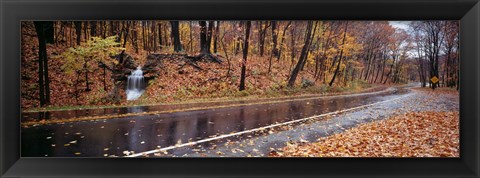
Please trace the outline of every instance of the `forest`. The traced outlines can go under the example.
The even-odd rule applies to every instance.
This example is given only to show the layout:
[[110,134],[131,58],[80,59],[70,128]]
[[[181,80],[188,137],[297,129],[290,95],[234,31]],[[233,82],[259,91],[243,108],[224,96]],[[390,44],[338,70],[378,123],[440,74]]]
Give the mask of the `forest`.
[[[23,21],[21,25],[21,106],[26,110],[65,108],[88,106],[144,105],[150,104],[205,101],[223,99],[278,97],[295,95],[352,92],[380,85],[399,85],[420,81],[422,87],[447,87],[459,89],[459,21],[416,21],[408,22],[407,28],[394,27],[390,21],[270,21]],[[142,91],[131,100],[127,95],[132,86]],[[131,83],[137,75],[141,78],[141,83]]]

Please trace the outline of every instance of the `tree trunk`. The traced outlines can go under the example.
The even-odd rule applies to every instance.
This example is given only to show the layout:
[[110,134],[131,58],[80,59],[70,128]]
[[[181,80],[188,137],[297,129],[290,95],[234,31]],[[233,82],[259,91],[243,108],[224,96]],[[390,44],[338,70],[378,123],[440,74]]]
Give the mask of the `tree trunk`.
[[109,36],[112,36],[116,34],[115,30],[115,26],[114,21],[110,21],[109,24],[110,28],[109,26],[110,30],[110,31],[109,34],[110,32]]
[[123,44],[123,48],[126,48],[126,44],[128,37],[129,32],[130,22],[126,22],[126,26],[125,23],[123,24],[124,40]]
[[77,45],[80,45],[81,41],[82,27],[82,21],[74,21],[75,28],[76,34],[76,39]]
[[214,21],[209,21],[208,25],[207,38],[207,43],[206,45],[208,53],[211,53],[211,47],[212,37],[214,25]]
[[207,30],[206,21],[201,21],[199,22],[200,26],[200,53],[210,53],[210,51],[208,49],[207,38]]
[[43,22],[41,22],[35,21],[34,23],[37,34],[38,42],[39,42],[39,46],[38,57],[39,55],[38,62],[38,70],[39,68],[38,75],[39,95],[40,105],[41,107],[45,106],[46,103],[45,98],[45,88],[43,67],[44,65],[43,61],[45,60],[46,48],[45,37],[44,33]]
[[289,71],[293,70],[291,69],[294,63],[295,55],[296,52],[295,43],[296,45],[295,40],[295,28],[291,28],[291,49],[292,47],[291,54],[291,61]]
[[55,42],[54,33],[55,35],[54,30],[54,28],[53,21],[43,21],[44,32],[45,42],[50,44],[54,44]]
[[163,32],[164,36],[163,38],[164,40],[164,45],[169,46],[170,46],[170,41],[168,37],[167,36],[167,31],[168,33],[167,26],[168,25],[163,25],[163,29],[164,33]]
[[142,39],[143,49],[146,51],[148,51],[146,39],[146,29],[145,31],[146,26],[146,22],[144,21],[142,21]]
[[171,26],[172,34],[174,41],[174,52],[179,52],[183,51],[180,39],[179,26],[179,21],[170,21]]
[[74,26],[72,21],[69,26],[70,27],[69,30],[69,40],[68,38],[69,42],[69,47],[73,47],[74,46],[73,39],[73,35],[74,37],[73,32]]
[[152,23],[151,30],[153,34],[152,40],[151,40],[152,42],[154,53],[156,53],[157,47],[157,38],[156,27],[156,23],[154,20]]
[[97,36],[97,30],[96,32],[97,22],[95,21],[90,21],[90,34],[92,37]]
[[265,25],[263,25],[263,21],[260,21],[259,26],[259,28],[258,26],[260,32],[259,33],[259,42],[260,56],[263,56],[264,54],[265,42],[266,30],[267,30],[269,26],[268,22],[265,23]]
[[377,72],[374,80],[373,83],[376,83],[378,79],[380,72],[381,69],[380,64],[377,64]]
[[364,80],[367,81],[369,75],[371,63],[372,63],[372,60],[374,60],[373,54],[374,48],[374,44],[371,43],[374,43],[373,38],[368,45],[367,58],[366,56],[367,60],[367,69],[365,71],[365,75]]
[[87,20],[86,22],[83,23],[83,30],[82,28],[84,35],[83,34],[84,38],[84,41],[88,41],[89,37],[87,36],[89,36],[88,29],[89,24]]
[[107,91],[106,78],[106,67],[104,64],[103,69],[103,79],[104,91],[106,92]]
[[277,38],[278,34],[277,27],[277,22],[275,21],[271,21],[272,31],[272,40],[273,44],[272,51],[273,56],[276,56],[274,57],[279,58],[279,51],[277,47]]
[[103,21],[101,24],[101,28],[102,38],[106,38],[106,21]]
[[304,45],[302,49],[302,51],[298,61],[294,69],[291,74],[290,78],[287,85],[289,87],[293,87],[295,83],[297,76],[303,64],[304,60],[306,60],[306,54],[308,51],[309,46],[310,42],[311,38],[310,40],[313,25],[313,21],[308,21],[307,28],[306,37]]
[[271,21],[272,31],[272,43],[273,41],[272,51],[269,58],[269,62],[268,73],[270,73],[272,64],[272,59],[274,56],[278,58],[277,40],[276,23],[276,21]]
[[314,39],[314,38],[316,31],[318,23],[319,22],[315,22],[314,29],[313,27],[313,32],[311,34],[310,41],[308,45],[307,52],[306,50],[305,56],[301,68],[302,72],[304,69],[304,67],[308,58],[309,53],[310,49],[310,45],[311,46]]
[[89,71],[88,68],[87,63],[85,60],[84,65],[85,78],[86,86],[86,90],[84,91],[88,92],[91,91],[89,83],[89,79],[88,75]]
[[280,45],[279,51],[277,56],[277,60],[280,60],[282,49],[283,51],[283,46],[286,35],[286,32],[289,26],[291,25],[292,21],[289,21],[287,25],[284,27],[281,40]]
[[60,27],[59,28],[61,29],[57,30],[56,31],[56,26],[58,26],[56,22],[53,23],[53,28],[55,32],[54,39],[54,44],[57,44],[58,41],[65,41],[65,35],[64,24],[68,22],[60,22],[58,23]]
[[77,73],[76,81],[74,85],[75,91],[74,95],[75,95],[76,104],[80,103],[79,102],[79,98],[78,85],[80,83],[79,79],[80,81],[80,74],[77,70],[76,75]]
[[189,23],[189,34],[190,38],[189,43],[189,51],[193,53],[193,25],[191,20]]
[[225,56],[227,60],[228,66],[227,75],[225,76],[230,76],[231,67],[231,63],[227,52],[227,49],[223,41],[225,34],[225,32],[220,40],[220,42],[222,46],[222,48],[224,52]]
[[136,55],[137,54],[139,53],[138,40],[138,35],[136,21],[131,22],[133,23],[132,25],[133,33],[131,37],[132,43],[135,50]]
[[214,53],[217,53],[217,42],[220,29],[219,30],[220,25],[220,21],[217,21],[215,33],[214,42],[213,47],[214,45]]
[[[44,71],[45,91],[45,104],[50,104],[50,95],[49,78],[49,74],[48,57],[46,49],[46,44],[43,52],[44,54],[43,67]],[[55,43],[54,38],[54,30],[53,21],[44,21],[43,23],[43,27],[45,43],[53,44]]]
[[240,50],[241,43],[241,39],[239,36],[235,41],[235,50],[234,54],[237,55],[238,55],[238,54]]
[[[390,76],[394,66],[393,63],[390,67],[390,69],[388,73],[386,74],[385,79],[383,82],[383,84],[386,84],[389,79]],[[383,74],[382,76],[382,80],[381,81],[383,80]]]
[[245,90],[245,84],[246,66],[248,53],[249,43],[249,37],[251,25],[251,21],[247,21],[246,24],[246,28],[244,44],[243,53],[243,59],[241,71],[241,78],[239,88],[240,91]]
[[162,24],[160,23],[159,22],[158,27],[159,42],[159,48],[162,49],[164,44],[162,38],[163,38],[162,35],[163,37],[162,30]]
[[342,42],[342,46],[341,47],[339,60],[337,66],[337,67],[331,80],[329,84],[329,86],[332,86],[334,82],[338,72],[340,68],[341,63],[343,56],[344,46],[345,44],[346,34],[348,26],[348,21],[346,21],[345,26],[343,38]]
[[383,81],[385,68],[386,64],[386,60],[387,60],[386,54],[382,53],[382,63],[383,61],[382,66],[382,70],[381,68],[382,71],[380,81],[381,83]]
[[456,60],[457,64],[455,70],[456,68],[456,90],[459,91],[460,85],[459,86],[460,82],[459,81],[460,75],[459,68],[460,62],[459,58],[460,59],[459,53],[460,49],[459,50],[460,46],[460,35],[457,35],[457,45],[456,49],[457,47]]

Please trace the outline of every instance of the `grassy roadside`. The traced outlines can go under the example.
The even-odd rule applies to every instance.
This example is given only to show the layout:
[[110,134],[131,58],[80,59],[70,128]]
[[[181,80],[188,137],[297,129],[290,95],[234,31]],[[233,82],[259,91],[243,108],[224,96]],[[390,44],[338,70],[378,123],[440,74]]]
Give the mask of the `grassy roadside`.
[[120,107],[143,106],[164,105],[183,104],[204,103],[234,101],[247,101],[262,99],[286,99],[294,97],[313,96],[328,96],[366,92],[373,90],[382,86],[380,85],[375,85],[359,81],[345,87],[331,86],[326,85],[305,87],[287,88],[283,88],[281,89],[268,91],[261,95],[257,94],[252,90],[239,91],[235,93],[230,97],[206,98],[196,98],[184,100],[180,99],[183,91],[178,91],[178,100],[170,102],[160,103],[152,103],[144,99],[149,96],[145,93],[138,101],[132,101],[122,105],[85,105],[71,106],[73,105],[65,106],[52,106],[32,108],[21,111],[24,112],[33,112],[56,111],[78,110],[87,109],[93,109],[116,108]]

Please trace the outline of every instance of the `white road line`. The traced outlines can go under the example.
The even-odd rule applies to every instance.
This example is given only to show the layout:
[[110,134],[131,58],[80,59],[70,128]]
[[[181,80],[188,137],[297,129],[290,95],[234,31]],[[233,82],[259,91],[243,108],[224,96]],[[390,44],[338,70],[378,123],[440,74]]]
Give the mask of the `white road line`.
[[408,96],[415,95],[413,94],[408,94],[403,96],[387,100],[374,103],[360,106],[356,107],[328,113],[313,116],[301,119],[280,123],[248,130],[243,131],[239,132],[222,135],[215,137],[205,139],[187,143],[175,145],[158,149],[143,152],[125,156],[126,157],[135,157],[142,156],[169,150],[182,147],[195,145],[201,143],[217,140],[229,137],[236,136],[248,133],[250,133],[263,130],[280,126],[294,123],[323,117],[330,115],[341,113],[358,109],[373,106],[379,104],[388,102],[401,99]]

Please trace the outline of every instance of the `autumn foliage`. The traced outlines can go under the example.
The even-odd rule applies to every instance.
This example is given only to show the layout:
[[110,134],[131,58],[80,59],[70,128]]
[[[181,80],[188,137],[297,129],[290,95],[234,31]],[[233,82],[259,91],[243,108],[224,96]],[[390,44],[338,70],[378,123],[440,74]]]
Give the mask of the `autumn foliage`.
[[289,144],[283,149],[281,153],[277,153],[271,156],[300,157],[459,157],[459,112],[437,112],[427,111],[425,112],[411,112],[384,120],[371,123],[362,124],[361,126],[350,129],[344,132],[327,137],[320,138],[318,142],[301,144]]
[[[39,49],[38,32],[32,21],[22,21],[22,32],[22,80],[21,84],[22,96],[21,104],[23,109],[56,108],[82,106],[119,105],[135,105],[180,102],[202,99],[249,97],[267,97],[357,89],[374,85],[407,83],[413,81],[420,81],[426,84],[431,76],[435,75],[442,80],[439,86],[452,87],[458,86],[458,23],[447,21],[435,24],[429,21],[414,23],[410,26],[419,33],[412,33],[404,29],[396,28],[386,21],[59,21],[45,23],[44,29],[52,33],[39,33],[51,40],[46,43],[46,69],[38,65],[39,54],[44,54]],[[144,66],[149,54],[183,54],[188,57],[199,56],[210,60],[196,60],[187,61],[177,58],[166,58],[158,61],[160,68],[156,77],[149,80],[144,94],[138,101],[112,101],[112,94],[119,95],[114,98],[124,98],[125,82],[120,80],[131,72],[128,68],[119,79],[114,79],[113,66],[122,68],[122,58],[114,57],[120,54],[127,54],[131,56],[135,65]],[[44,82],[39,82],[39,73],[44,73],[49,85],[44,91]],[[430,27],[436,27],[434,33],[438,38],[432,39],[428,37]],[[48,102],[39,102],[45,94],[50,97]],[[429,67],[430,61],[439,66]]]

